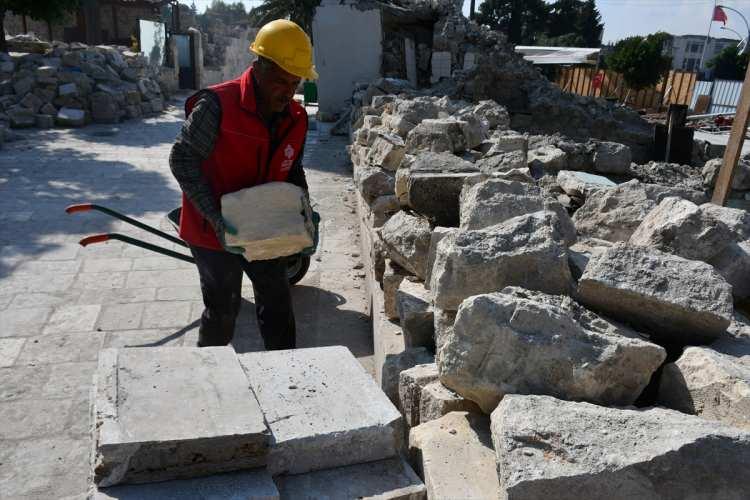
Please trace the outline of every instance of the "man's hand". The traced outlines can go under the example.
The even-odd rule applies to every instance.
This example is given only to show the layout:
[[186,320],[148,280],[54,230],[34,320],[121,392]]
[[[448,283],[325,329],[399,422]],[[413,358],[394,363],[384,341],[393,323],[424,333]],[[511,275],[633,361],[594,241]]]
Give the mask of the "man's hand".
[[219,241],[223,249],[228,252],[233,254],[242,255],[245,253],[245,249],[243,247],[235,246],[231,246],[227,245],[225,238],[225,234],[235,235],[238,233],[237,229],[222,218],[220,223],[216,229],[216,234]]

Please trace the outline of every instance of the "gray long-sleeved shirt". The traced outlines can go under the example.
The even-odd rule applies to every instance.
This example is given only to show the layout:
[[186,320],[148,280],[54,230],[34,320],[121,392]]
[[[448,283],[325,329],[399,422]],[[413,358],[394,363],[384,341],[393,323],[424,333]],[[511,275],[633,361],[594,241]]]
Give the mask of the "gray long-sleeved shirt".
[[[217,95],[208,89],[200,92],[190,115],[186,119],[171,151],[169,159],[170,169],[183,191],[198,211],[213,227],[218,234],[224,234],[224,225],[220,208],[215,200],[209,184],[201,170],[202,163],[211,155],[219,132],[221,120],[221,106]],[[308,188],[302,162],[304,151],[304,144],[298,158],[290,169],[287,181],[300,187],[306,191]],[[275,125],[280,117],[276,114],[267,125],[273,138],[275,135]],[[272,140],[272,147],[275,148],[277,144]]]

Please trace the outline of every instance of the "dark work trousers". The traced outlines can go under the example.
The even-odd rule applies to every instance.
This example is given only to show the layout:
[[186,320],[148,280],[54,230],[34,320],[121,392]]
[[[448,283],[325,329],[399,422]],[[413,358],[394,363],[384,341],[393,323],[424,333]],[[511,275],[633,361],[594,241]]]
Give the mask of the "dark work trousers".
[[191,246],[191,251],[199,271],[202,294],[205,308],[201,318],[198,346],[220,346],[229,344],[233,338],[236,319],[241,305],[241,288],[243,270],[247,275],[253,284],[257,320],[266,350],[293,349],[296,343],[295,322],[291,299],[291,292],[284,259],[248,262],[241,256],[226,252]]

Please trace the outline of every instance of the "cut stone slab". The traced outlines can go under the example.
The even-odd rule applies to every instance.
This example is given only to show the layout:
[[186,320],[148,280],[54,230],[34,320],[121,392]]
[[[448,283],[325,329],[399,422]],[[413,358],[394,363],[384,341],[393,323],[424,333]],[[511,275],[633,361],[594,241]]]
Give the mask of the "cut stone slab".
[[449,413],[437,420],[421,424],[410,431],[409,442],[409,451],[410,459],[425,482],[428,498],[448,500],[457,499],[483,500],[500,498],[500,486],[496,469],[495,453],[492,448],[489,417],[479,414],[457,411]]
[[429,222],[425,218],[412,215],[404,211],[400,211],[388,220],[379,231],[382,240],[387,248],[390,258],[408,271],[423,279],[426,275],[427,256],[431,237],[431,230]]
[[399,447],[401,430],[401,415],[347,348],[340,346],[240,354],[239,360],[256,395],[272,434],[272,442],[267,466],[272,475],[301,473],[384,459],[395,456]]
[[604,240],[600,240],[592,238],[580,240],[568,248],[569,263],[573,276],[576,281],[580,279],[589,261],[592,256],[602,252],[611,247],[614,243]]
[[423,283],[406,279],[401,282],[396,294],[396,304],[406,347],[426,347],[434,350],[434,316],[431,302],[432,298],[430,292],[426,290]]
[[305,474],[278,477],[276,481],[281,494],[281,498],[290,500],[305,499],[348,500],[356,499],[369,500],[426,500],[426,488],[411,467],[400,458],[390,459],[313,472]]
[[478,403],[484,412],[490,413],[506,394],[544,394],[571,400],[584,400],[605,405],[629,405],[636,400],[666,357],[664,349],[641,338],[637,332],[609,321],[580,306],[569,297],[549,295],[519,288],[509,287],[498,293],[470,297],[461,304],[450,336],[441,347],[438,365],[441,382],[461,395]]
[[590,404],[562,401],[546,396],[509,395],[505,397],[491,417],[491,432],[497,458],[499,478],[504,498],[520,500],[537,500],[543,498],[566,500],[625,499],[657,499],[680,500],[688,498],[735,499],[745,498],[750,480],[750,434],[735,428],[665,409],[629,410],[607,408]]
[[100,488],[125,483],[139,483],[188,478],[264,466],[267,459],[269,436],[260,408],[231,347],[200,348],[104,349],[99,356],[95,410],[95,442],[94,481]]
[[447,414],[454,411],[466,411],[476,413],[481,413],[480,407],[474,402],[465,398],[444,386],[439,380],[427,384],[423,388],[420,396],[419,417],[419,423],[426,423],[438,419]]
[[540,190],[537,186],[521,182],[492,179],[488,179],[472,184],[468,182],[461,193],[460,202],[460,229],[476,230],[498,224],[515,217],[539,211],[545,209],[545,202]]
[[582,172],[563,170],[558,173],[557,178],[557,182],[567,195],[587,198],[589,194],[595,190],[616,187],[617,184],[606,177]]
[[406,139],[406,151],[411,154],[421,151],[460,153],[467,149],[466,139],[464,133],[464,128],[468,126],[467,122],[453,119],[454,118],[448,118],[444,119],[425,119],[409,132]]
[[376,167],[358,166],[355,162],[354,175],[354,180],[362,195],[369,204],[380,197],[395,194],[395,177],[392,173]]
[[438,373],[436,363],[427,364],[417,365],[401,372],[399,379],[399,406],[404,416],[405,421],[408,427],[414,427],[420,424],[420,402],[422,390],[426,385],[438,380]]
[[93,500],[195,500],[218,499],[280,500],[279,492],[271,476],[266,470],[259,470],[238,472],[214,475],[202,478],[169,481],[139,485],[123,485],[98,490],[93,496]]
[[656,341],[683,345],[707,343],[719,337],[729,326],[733,316],[732,287],[711,266],[702,262],[689,260],[647,248],[619,244],[591,258],[578,284],[578,294],[582,303],[613,318],[627,323],[649,335]]
[[369,158],[369,162],[374,166],[395,172],[400,166],[405,154],[405,144],[402,138],[397,135],[380,133],[374,141],[370,149]]
[[469,296],[496,291],[507,286],[521,286],[554,294],[569,294],[572,290],[572,280],[567,257],[565,237],[559,229],[559,220],[555,212],[543,211],[514,218],[503,223],[480,230],[464,231],[445,236],[438,244],[430,285],[436,307],[446,310],[456,311],[463,300]]
[[726,333],[716,342],[708,347],[688,347],[676,362],[667,364],[664,368],[660,379],[659,392],[659,404],[685,413],[697,415],[704,419],[720,421],[725,424],[750,431],[750,337],[733,335]]
[[400,352],[387,354],[382,367],[381,384],[382,389],[395,406],[399,404],[399,386],[400,374],[404,371],[418,365],[434,363],[435,359],[428,349],[420,346],[415,348],[406,348]]
[[[227,222],[237,230],[237,234],[225,234],[227,245],[245,247],[244,258],[249,261],[266,260],[293,255],[313,245],[314,228],[312,221],[312,211],[306,196],[300,187],[284,182],[271,182],[224,195],[221,200],[222,215]],[[247,214],[263,214],[255,216]]]
[[545,175],[554,174],[566,168],[568,163],[568,156],[566,152],[552,145],[548,145],[528,151],[528,166],[533,177],[538,179]]

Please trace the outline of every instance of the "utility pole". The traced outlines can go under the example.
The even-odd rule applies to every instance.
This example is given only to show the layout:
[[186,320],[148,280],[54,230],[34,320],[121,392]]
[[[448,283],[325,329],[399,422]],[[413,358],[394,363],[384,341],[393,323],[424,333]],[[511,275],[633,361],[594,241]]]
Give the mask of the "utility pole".
[[731,190],[732,182],[742,152],[748,125],[750,121],[750,66],[745,77],[734,121],[725,153],[722,166],[717,180],[712,199],[712,203],[724,206]]

